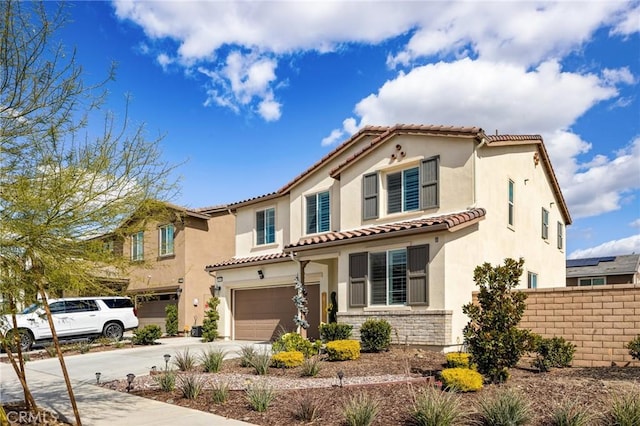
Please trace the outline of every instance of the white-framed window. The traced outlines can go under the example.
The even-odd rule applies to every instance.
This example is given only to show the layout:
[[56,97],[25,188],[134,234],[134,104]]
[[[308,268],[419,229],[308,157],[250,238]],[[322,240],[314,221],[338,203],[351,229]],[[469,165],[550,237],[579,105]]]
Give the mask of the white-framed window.
[[514,226],[514,207],[515,209],[514,201],[514,197],[515,185],[513,180],[509,179],[508,184],[508,225],[510,226]]
[[528,272],[527,279],[527,288],[533,289],[537,288],[538,275],[536,273],[532,272]]
[[306,233],[310,234],[322,232],[326,232],[330,230],[330,195],[329,191],[322,192],[306,196],[306,218],[307,222],[306,227]]
[[131,261],[140,261],[144,259],[144,231],[140,231],[131,235]]
[[387,214],[419,210],[420,189],[419,180],[419,167],[409,169],[398,172],[387,174]]
[[174,224],[167,224],[169,225],[159,226],[159,255],[161,256],[174,255]]
[[586,277],[584,278],[579,278],[578,283],[579,286],[588,286],[601,285],[605,285],[606,283],[606,277]]
[[549,232],[549,212],[544,208],[542,208],[541,225],[541,236],[543,240],[548,240]]
[[275,243],[275,208],[267,208],[267,209],[256,211],[256,245],[262,245]]
[[564,226],[561,222],[557,222],[557,248],[561,250],[564,248]]
[[401,305],[406,304],[407,288],[407,253],[406,249],[400,249],[369,254],[370,274],[370,305]]

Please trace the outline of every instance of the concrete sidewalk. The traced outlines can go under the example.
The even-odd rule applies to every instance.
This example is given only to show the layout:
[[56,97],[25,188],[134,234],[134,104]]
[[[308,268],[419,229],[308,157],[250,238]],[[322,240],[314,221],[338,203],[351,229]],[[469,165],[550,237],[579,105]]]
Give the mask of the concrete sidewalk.
[[[240,347],[250,344],[264,346],[256,342],[225,342],[201,343],[199,338],[181,338],[159,339],[159,345],[92,353],[70,356],[65,358],[83,425],[110,426],[122,424],[153,425],[179,423],[186,425],[210,425],[237,426],[250,424],[240,421],[226,418],[209,413],[182,407],[107,389],[96,385],[95,372],[101,372],[101,382],[125,378],[127,373],[132,373],[137,376],[148,375],[151,367],[164,368],[164,353],[172,355],[189,347],[194,354],[211,347],[219,347],[227,351],[229,357],[239,356]],[[27,378],[31,390],[38,404],[49,411],[51,417],[64,418],[73,423],[74,417],[59,363],[57,359],[26,362]],[[22,389],[12,367],[6,363],[0,363],[0,402],[4,403],[23,399]],[[8,413],[9,417],[17,417],[20,413]]]

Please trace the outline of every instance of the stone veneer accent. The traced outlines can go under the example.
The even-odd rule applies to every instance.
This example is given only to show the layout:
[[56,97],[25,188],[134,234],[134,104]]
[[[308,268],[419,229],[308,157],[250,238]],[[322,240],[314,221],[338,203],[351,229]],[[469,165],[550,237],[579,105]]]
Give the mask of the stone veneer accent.
[[353,339],[360,339],[360,327],[368,318],[384,319],[392,325],[392,344],[400,344],[421,345],[442,347],[451,345],[452,321],[452,311],[444,310],[402,311],[375,311],[369,310],[361,312],[338,313],[337,318],[339,322],[347,323],[353,325]]
[[640,334],[640,285],[623,284],[588,287],[570,287],[521,290],[528,294],[526,311],[520,324],[521,328],[529,329],[545,337],[561,336],[577,346],[573,366],[609,366],[613,363],[619,366],[627,365],[640,367],[640,361],[633,361],[625,345]]

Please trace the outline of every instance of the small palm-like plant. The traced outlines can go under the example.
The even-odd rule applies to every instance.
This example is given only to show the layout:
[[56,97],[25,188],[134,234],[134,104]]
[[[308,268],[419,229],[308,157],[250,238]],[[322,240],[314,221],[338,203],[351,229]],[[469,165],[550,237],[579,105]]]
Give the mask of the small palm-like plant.
[[248,401],[250,405],[255,411],[262,412],[266,411],[271,402],[276,398],[276,394],[273,388],[267,384],[262,383],[258,383],[248,387],[246,391],[246,396]]
[[357,393],[348,400],[343,407],[343,412],[346,422],[350,426],[368,426],[372,424],[378,414],[379,408],[379,402],[366,393]]
[[479,404],[480,424],[487,426],[520,426],[528,424],[532,418],[532,411],[529,403],[523,395],[516,391],[511,389],[505,389],[496,392],[492,395],[480,399],[478,403]]
[[205,372],[211,373],[215,373],[219,372],[222,366],[226,353],[225,351],[219,348],[214,348],[202,352],[200,359]]
[[464,415],[461,400],[459,395],[453,392],[444,392],[438,388],[434,387],[427,387],[416,397],[412,410],[410,414],[413,424],[420,426],[446,426],[455,425]]
[[176,352],[173,362],[180,371],[190,371],[194,369],[197,365],[197,361],[196,356],[190,353],[188,348],[181,352]]

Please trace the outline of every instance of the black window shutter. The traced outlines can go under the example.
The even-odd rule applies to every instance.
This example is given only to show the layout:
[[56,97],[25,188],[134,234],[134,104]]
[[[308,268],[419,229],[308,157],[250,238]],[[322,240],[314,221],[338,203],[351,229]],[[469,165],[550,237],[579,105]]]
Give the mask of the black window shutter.
[[389,214],[393,213],[397,213],[402,211],[402,173],[398,172],[399,173],[387,174],[387,211]]
[[368,256],[368,252],[363,252],[359,253],[353,253],[349,255],[349,307],[362,307],[366,306],[367,288]]
[[424,209],[438,207],[439,205],[439,156],[435,156],[422,161],[420,173],[421,185],[421,208]]
[[407,304],[412,305],[427,305],[429,301],[428,269],[429,257],[429,245],[421,245],[417,246],[411,246],[407,248],[407,277],[408,287]]
[[366,220],[378,218],[378,173],[372,173],[363,176],[363,219]]

